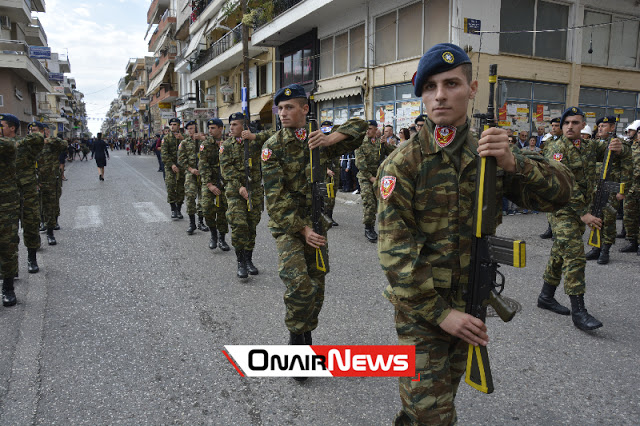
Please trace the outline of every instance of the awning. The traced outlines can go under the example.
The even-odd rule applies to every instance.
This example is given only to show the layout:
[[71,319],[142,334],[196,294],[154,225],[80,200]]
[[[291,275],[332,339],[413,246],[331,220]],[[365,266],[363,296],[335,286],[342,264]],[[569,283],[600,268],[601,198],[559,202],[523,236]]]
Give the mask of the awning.
[[163,66],[163,68],[150,83],[146,94],[149,95],[153,94],[163,81],[165,76],[168,69],[171,64],[172,63],[168,62]]
[[[271,106],[273,103],[273,96],[266,96],[255,99],[251,100],[250,106],[251,112],[251,118],[258,118],[262,112],[266,109],[271,110]],[[267,107],[269,108],[264,108]]]
[[328,100],[338,99],[362,94],[360,87],[352,87],[354,88],[349,88],[331,91],[319,93],[314,94],[314,102],[320,102]]
[[188,58],[197,48],[201,41],[206,29],[207,29],[208,25],[203,25],[194,36],[193,36],[185,53],[184,58]]

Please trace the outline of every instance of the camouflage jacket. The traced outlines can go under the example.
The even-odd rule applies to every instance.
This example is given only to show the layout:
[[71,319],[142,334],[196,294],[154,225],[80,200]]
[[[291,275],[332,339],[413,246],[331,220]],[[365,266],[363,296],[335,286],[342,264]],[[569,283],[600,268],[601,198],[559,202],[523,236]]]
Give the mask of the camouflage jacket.
[[[312,203],[310,153],[306,136],[299,140],[295,130],[286,128],[280,130],[264,144],[262,151],[262,157],[267,208],[270,218],[268,226],[274,235],[283,233],[296,234],[306,226],[311,226],[311,219],[310,212]],[[356,118],[349,120],[335,131],[347,135],[347,139],[329,147],[321,148],[320,153],[321,166],[325,169],[329,160],[343,153],[349,152],[361,144],[368,125],[364,120]]]
[[187,135],[178,145],[177,156],[178,154],[177,163],[178,167],[186,173],[189,173],[189,168],[198,169],[198,162],[199,146],[198,142]]
[[[434,325],[440,324],[453,308],[463,312],[465,305],[462,295],[469,281],[473,215],[476,184],[477,154],[477,139],[469,132],[459,136],[465,138],[460,155],[460,173],[444,150],[439,147],[425,125],[420,133],[413,136],[390,155],[382,164],[376,184],[380,189],[378,210],[379,230],[378,253],[381,266],[390,284],[383,293],[397,308],[423,318]],[[552,211],[565,205],[569,201],[572,182],[571,173],[559,163],[546,160],[543,156],[514,149],[517,173],[507,173],[498,169],[496,200],[496,224],[501,223],[501,200],[504,195],[520,206],[540,211]]]
[[[623,146],[627,147],[619,154],[612,154],[607,175],[607,180],[620,183],[624,183],[626,188],[629,189],[632,183],[633,175],[633,162],[631,150],[631,142],[621,139]],[[610,137],[601,141],[604,143],[609,144],[612,138]],[[602,169],[600,168],[596,177],[597,180],[601,177]],[[604,161],[604,157],[603,159],[600,161]]]
[[36,163],[44,146],[44,138],[42,134],[37,132],[35,132],[26,136],[25,138],[16,140],[16,170],[19,186],[32,185],[37,185],[36,167]]
[[[238,196],[239,189],[246,186],[245,166],[244,157],[244,144],[243,139],[230,137],[220,146],[219,155],[222,174],[226,187],[229,192],[228,196]],[[265,131],[256,134],[256,139],[249,142],[249,163],[252,195],[252,198],[263,198],[261,162],[260,163],[261,148],[265,141],[273,135],[273,131]]]
[[199,169],[200,174],[203,184],[211,183],[222,190],[223,186],[221,181],[222,177],[221,176],[219,155],[220,147],[215,139],[211,137],[207,137],[207,139],[201,143],[199,148],[200,152]]
[[636,137],[635,141],[632,145],[632,151],[633,171],[632,182],[631,186],[629,190],[630,193],[636,193],[636,194],[640,192],[640,138]]
[[52,137],[44,140],[44,144],[41,155],[38,161],[38,170],[41,182],[44,181],[53,181],[58,177],[60,172],[59,161],[59,155],[67,150],[68,146],[67,142],[56,137]]
[[14,211],[19,208],[19,197],[16,174],[16,143],[12,138],[0,137],[0,212],[4,213]]
[[370,180],[369,179],[376,176],[378,168],[382,161],[395,150],[396,147],[385,142],[381,139],[377,140],[366,137],[364,141],[359,148],[355,151],[356,159],[356,166],[358,170],[357,178]]
[[170,169],[173,165],[177,165],[178,159],[178,149],[179,141],[173,133],[170,133],[164,137],[161,146],[161,158],[165,168]]

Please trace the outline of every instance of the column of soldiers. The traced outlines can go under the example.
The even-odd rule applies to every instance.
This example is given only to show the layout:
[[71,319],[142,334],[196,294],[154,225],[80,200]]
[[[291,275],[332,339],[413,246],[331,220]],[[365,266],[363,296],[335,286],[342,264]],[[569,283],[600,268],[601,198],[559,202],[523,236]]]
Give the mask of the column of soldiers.
[[48,245],[53,245],[57,243],[53,232],[57,225],[60,212],[59,203],[61,192],[60,170],[58,156],[67,149],[67,142],[58,138],[52,138],[47,125],[37,122],[28,125],[29,133],[24,139],[17,136],[21,121],[13,114],[0,114],[0,213],[0,270],[3,279],[2,296],[4,306],[13,306],[17,303],[13,283],[18,274],[18,227],[22,226],[24,242],[28,252],[27,261],[28,273],[39,273],[36,253],[41,246],[39,231],[41,222],[47,232]]

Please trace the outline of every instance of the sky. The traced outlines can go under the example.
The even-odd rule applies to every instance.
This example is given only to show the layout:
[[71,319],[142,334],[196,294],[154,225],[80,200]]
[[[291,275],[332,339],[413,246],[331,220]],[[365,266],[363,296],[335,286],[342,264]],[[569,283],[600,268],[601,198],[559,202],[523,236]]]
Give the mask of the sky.
[[100,1],[74,0],[45,0],[46,12],[36,14],[41,22],[53,52],[68,55],[72,71],[65,76],[75,78],[77,89],[85,94],[89,130],[95,135],[99,131],[103,121],[94,118],[104,119],[111,102],[117,95],[117,85],[120,78],[124,76],[129,59],[152,55],[147,49],[148,45],[144,38],[147,29],[146,16],[152,0],[104,0]]

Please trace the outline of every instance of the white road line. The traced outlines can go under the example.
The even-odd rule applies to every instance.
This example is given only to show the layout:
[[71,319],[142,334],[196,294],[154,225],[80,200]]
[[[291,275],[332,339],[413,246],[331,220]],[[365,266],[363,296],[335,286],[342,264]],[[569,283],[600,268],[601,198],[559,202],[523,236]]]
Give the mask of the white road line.
[[152,202],[138,202],[132,204],[137,213],[140,217],[145,223],[164,222],[170,221],[170,218],[165,214]]
[[74,229],[89,228],[99,227],[103,225],[103,221],[100,215],[100,206],[96,205],[90,206],[78,206],[76,212]]

